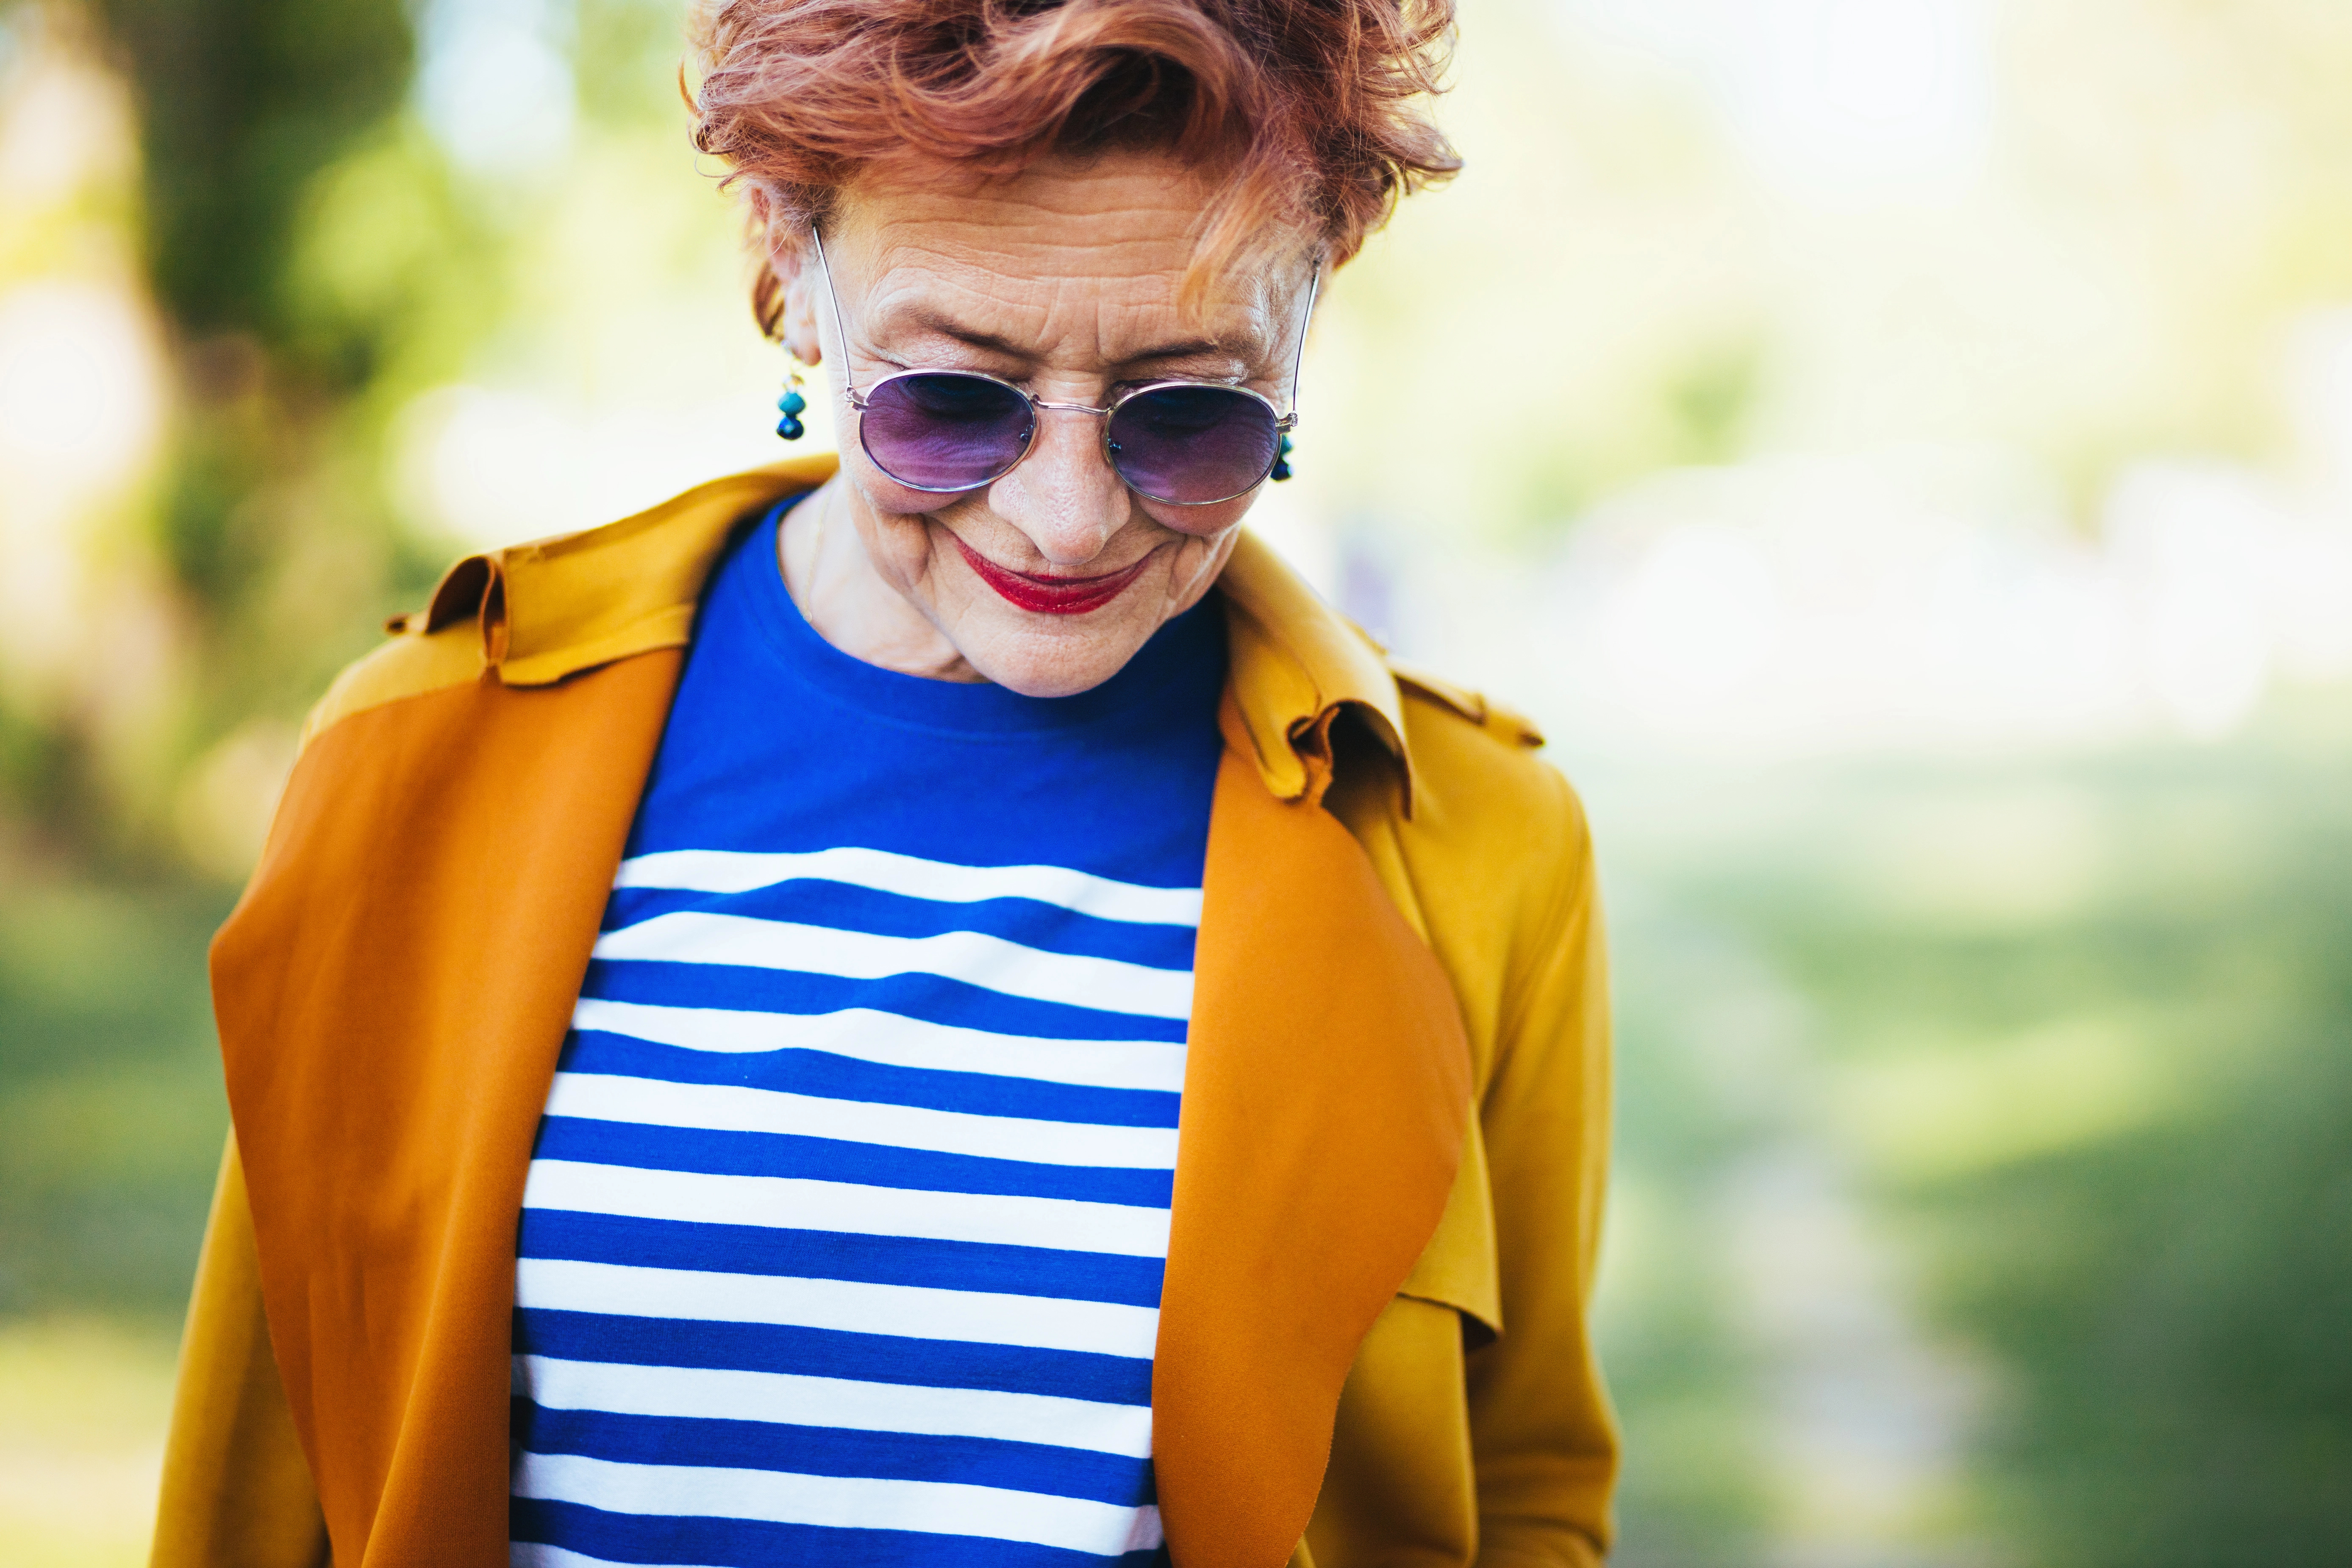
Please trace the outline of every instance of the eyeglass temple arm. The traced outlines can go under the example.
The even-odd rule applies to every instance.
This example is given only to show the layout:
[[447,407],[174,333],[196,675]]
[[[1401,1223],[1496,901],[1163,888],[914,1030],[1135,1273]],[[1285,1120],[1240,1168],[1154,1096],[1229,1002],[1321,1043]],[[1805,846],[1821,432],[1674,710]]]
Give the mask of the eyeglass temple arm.
[[1297,416],[1299,383],[1303,366],[1304,345],[1319,290],[1320,265],[1323,258],[1319,251],[1315,258],[1310,274],[1309,292],[1302,317],[1294,359],[1293,374],[1288,399],[1288,419],[1294,423]]
[[845,324],[818,227],[813,222],[810,232],[818,268],[823,279],[831,311],[835,322],[836,340],[841,356],[840,369],[847,399],[853,408],[861,409],[865,406],[854,384],[854,374],[848,359]]

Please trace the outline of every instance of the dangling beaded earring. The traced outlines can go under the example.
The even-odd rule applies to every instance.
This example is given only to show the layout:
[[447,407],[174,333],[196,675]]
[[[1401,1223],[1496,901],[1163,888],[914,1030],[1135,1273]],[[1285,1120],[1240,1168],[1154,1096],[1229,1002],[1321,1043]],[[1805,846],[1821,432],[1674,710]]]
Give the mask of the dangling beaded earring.
[[776,436],[787,441],[799,440],[805,433],[805,426],[800,416],[807,409],[807,402],[801,389],[803,379],[796,364],[789,367],[785,387],[776,405],[781,416],[776,427]]
[[1286,433],[1281,436],[1276,457],[1269,475],[1271,479],[1277,482],[1289,479],[1293,475],[1288,459],[1293,448],[1292,437]]

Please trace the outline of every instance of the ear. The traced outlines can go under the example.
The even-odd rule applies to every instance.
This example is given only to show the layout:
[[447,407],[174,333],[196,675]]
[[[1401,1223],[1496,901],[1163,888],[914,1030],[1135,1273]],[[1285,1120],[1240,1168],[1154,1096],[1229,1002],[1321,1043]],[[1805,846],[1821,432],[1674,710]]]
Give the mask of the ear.
[[817,276],[809,235],[798,224],[762,222],[766,241],[764,263],[777,281],[783,305],[776,324],[777,336],[803,364],[816,365],[824,360],[822,341],[818,331],[816,291],[824,286]]

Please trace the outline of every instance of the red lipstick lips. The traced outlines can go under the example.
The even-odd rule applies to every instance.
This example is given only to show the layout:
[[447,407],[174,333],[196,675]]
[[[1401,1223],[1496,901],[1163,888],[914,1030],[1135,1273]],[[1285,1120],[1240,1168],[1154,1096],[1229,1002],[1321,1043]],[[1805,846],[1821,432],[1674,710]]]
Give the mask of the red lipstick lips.
[[956,536],[950,535],[973,572],[1005,600],[1024,610],[1051,615],[1076,615],[1097,609],[1111,602],[1136,579],[1151,557],[1148,554],[1119,573],[1088,577],[1046,576],[1011,571],[989,560]]

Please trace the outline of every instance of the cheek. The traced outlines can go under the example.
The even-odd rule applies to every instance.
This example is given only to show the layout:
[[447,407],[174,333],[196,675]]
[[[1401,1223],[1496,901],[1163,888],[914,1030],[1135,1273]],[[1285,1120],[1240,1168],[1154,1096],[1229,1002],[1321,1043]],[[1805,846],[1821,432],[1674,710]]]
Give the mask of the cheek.
[[1234,500],[1205,506],[1177,506],[1137,497],[1141,510],[1159,525],[1178,533],[1212,541],[1231,530],[1244,519],[1264,486]]
[[850,475],[855,496],[856,528],[872,568],[902,595],[916,595],[930,574],[934,555],[930,520],[946,505],[953,505],[956,499],[914,490],[897,485],[866,466]]
[[944,493],[920,490],[900,484],[881,470],[854,441],[845,441],[841,456],[845,472],[866,502],[867,510],[887,524],[945,510],[982,492]]

